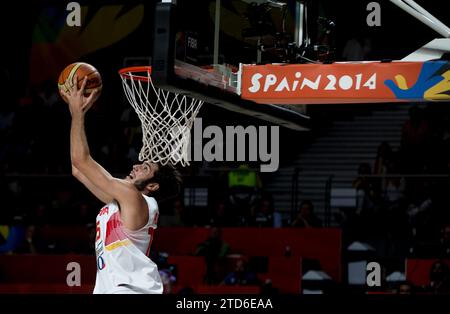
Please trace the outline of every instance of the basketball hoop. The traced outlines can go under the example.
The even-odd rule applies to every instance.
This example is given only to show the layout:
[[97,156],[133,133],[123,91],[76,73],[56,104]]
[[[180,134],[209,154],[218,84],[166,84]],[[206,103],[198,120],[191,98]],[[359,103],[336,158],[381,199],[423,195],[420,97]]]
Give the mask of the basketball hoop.
[[170,163],[175,164],[179,163],[183,166],[189,165],[188,155],[190,140],[190,131],[193,125],[194,120],[198,113],[203,103],[203,101],[177,93],[161,89],[153,85],[151,77],[151,66],[139,66],[137,67],[127,67],[119,71],[122,80],[122,84],[127,98],[137,114],[141,122],[143,135],[142,139],[143,145],[139,154],[139,160],[165,164]]

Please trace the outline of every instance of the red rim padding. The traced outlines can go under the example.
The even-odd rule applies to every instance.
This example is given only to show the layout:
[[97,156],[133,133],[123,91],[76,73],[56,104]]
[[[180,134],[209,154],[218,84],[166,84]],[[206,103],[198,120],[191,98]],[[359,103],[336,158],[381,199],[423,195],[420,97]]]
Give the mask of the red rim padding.
[[[119,74],[124,78],[129,79],[144,81],[148,82],[150,77],[149,74],[151,74],[151,66],[135,66],[131,67],[127,67],[119,70]],[[140,73],[145,73],[143,72],[147,73],[147,76],[144,76],[138,74]],[[133,75],[131,77],[130,73],[131,74]]]

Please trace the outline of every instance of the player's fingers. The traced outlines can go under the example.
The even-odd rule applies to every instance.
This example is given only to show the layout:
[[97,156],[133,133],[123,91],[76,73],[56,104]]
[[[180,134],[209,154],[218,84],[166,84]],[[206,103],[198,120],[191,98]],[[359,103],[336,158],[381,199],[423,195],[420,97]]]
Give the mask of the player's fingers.
[[79,91],[81,94],[84,94],[85,87],[87,82],[87,76],[85,76],[83,80],[82,84]]
[[62,96],[68,98],[69,97],[69,93],[65,91],[62,89],[60,89],[60,92]]
[[89,108],[93,103],[94,101],[95,103],[97,92],[99,91],[95,90],[93,91],[92,91],[88,98],[87,99],[87,100],[84,107],[83,108],[87,107]]
[[75,92],[79,91],[78,90],[78,74],[76,74],[73,76],[72,83],[72,90]]

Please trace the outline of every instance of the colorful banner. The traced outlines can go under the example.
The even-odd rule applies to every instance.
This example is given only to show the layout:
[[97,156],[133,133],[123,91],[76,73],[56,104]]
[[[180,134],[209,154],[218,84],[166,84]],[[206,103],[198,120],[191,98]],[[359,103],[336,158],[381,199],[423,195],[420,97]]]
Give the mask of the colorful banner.
[[107,5],[98,7],[94,6],[81,6],[81,27],[69,26],[66,22],[68,11],[61,8],[43,8],[33,30],[33,39],[30,56],[30,80],[34,86],[48,80],[56,81],[62,69],[69,64],[80,60],[90,54],[112,45],[132,34],[141,24],[144,18],[144,6],[140,4],[133,7],[122,5]]
[[446,61],[406,62],[397,62],[386,63],[378,62],[354,63],[314,64],[265,65],[242,65],[241,94],[242,98],[263,104],[321,104],[344,103],[368,103],[385,102],[450,100],[450,63]]

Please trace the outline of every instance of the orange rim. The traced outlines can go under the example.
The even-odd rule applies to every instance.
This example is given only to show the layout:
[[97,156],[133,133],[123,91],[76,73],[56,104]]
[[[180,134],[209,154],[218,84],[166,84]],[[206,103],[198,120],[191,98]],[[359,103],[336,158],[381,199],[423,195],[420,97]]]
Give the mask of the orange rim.
[[[132,66],[134,67],[129,67],[123,68],[119,70],[119,73],[123,78],[136,80],[149,82],[150,78],[151,70],[151,66]],[[147,76],[138,75],[143,73],[147,73]]]

